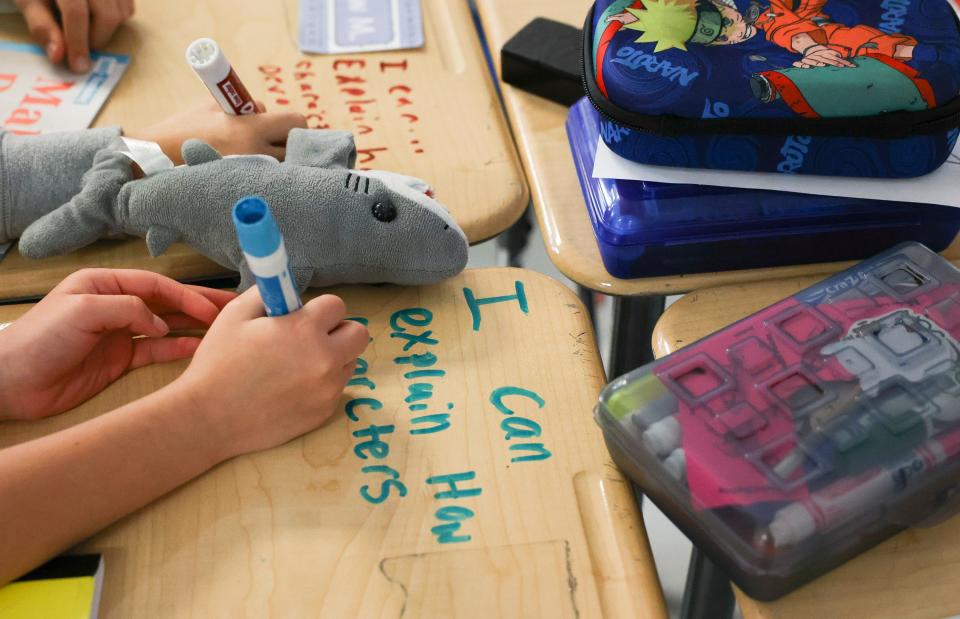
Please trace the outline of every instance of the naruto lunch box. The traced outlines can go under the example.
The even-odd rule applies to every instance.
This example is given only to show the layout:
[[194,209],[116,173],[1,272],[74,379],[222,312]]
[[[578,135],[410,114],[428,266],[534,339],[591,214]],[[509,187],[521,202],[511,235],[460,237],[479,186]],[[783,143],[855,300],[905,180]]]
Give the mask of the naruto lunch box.
[[960,29],[951,0],[596,0],[586,19],[583,40],[583,74],[586,93],[603,116],[601,135],[617,154],[640,163],[687,167],[863,177],[912,177],[926,174],[942,164],[955,146],[960,120]]

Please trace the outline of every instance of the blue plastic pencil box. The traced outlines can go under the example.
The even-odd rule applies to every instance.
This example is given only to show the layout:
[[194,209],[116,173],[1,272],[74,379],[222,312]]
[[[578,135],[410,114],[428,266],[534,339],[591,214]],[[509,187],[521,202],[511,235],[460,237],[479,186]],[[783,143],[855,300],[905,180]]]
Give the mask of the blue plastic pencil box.
[[937,251],[945,250],[960,230],[960,209],[946,206],[925,205],[747,189],[592,178],[592,172],[601,124],[600,116],[585,98],[571,108],[566,125],[578,177],[604,265],[615,277],[630,278],[863,259],[904,241],[918,241]]
[[[604,140],[619,155],[642,163],[705,168],[866,177],[911,177],[926,174],[942,164],[955,146],[960,117],[960,27],[949,0],[596,0],[586,18],[583,42],[584,87],[591,100],[604,115]],[[789,148],[799,138],[804,149]]]
[[595,414],[615,463],[748,595],[763,600],[775,599],[846,561],[903,529],[956,513],[960,499],[960,270],[920,244],[906,243],[874,257],[610,383],[602,392]]

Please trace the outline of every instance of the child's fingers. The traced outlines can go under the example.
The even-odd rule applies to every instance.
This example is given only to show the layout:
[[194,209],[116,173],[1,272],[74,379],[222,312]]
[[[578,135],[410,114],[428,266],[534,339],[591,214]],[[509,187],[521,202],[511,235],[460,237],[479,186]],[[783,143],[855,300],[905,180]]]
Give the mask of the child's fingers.
[[232,322],[244,321],[266,316],[266,312],[258,290],[256,286],[251,287],[228,303],[221,312],[220,319]]
[[168,314],[160,314],[160,318],[165,322],[171,331],[177,331],[201,329],[206,329],[211,325],[181,313],[170,313]]
[[306,128],[307,125],[305,117],[301,114],[293,112],[273,112],[275,113],[261,114],[253,117],[258,124],[261,138],[268,143],[285,143],[288,133],[294,128]]
[[317,329],[323,333],[329,333],[336,329],[346,316],[346,306],[342,299],[336,295],[324,294],[313,299],[305,304],[303,310],[309,314],[316,323]]
[[181,312],[204,322],[209,325],[215,320],[222,306],[215,303],[210,297],[211,293],[201,293],[196,287],[184,285],[172,279],[153,272],[129,269],[93,270],[91,282],[99,293],[133,295],[139,297],[156,309],[161,309],[166,313],[173,311]]
[[89,8],[85,0],[57,0],[57,4],[60,10],[66,44],[68,65],[74,72],[85,73],[90,69],[89,50],[89,35],[90,19]]
[[64,47],[63,35],[52,11],[46,3],[36,0],[23,0],[17,3],[26,23],[32,39],[38,44],[43,47],[49,60],[54,63],[58,63],[63,59]]
[[200,338],[190,337],[179,337],[175,338],[142,338],[134,340],[133,354],[128,369],[134,369],[156,363],[163,363],[191,357],[197,349],[201,341]]
[[199,293],[215,304],[218,308],[222,309],[228,303],[237,297],[237,293],[231,290],[212,288],[204,286],[194,285],[187,285],[187,287]]
[[89,38],[91,46],[96,49],[106,45],[125,18],[121,0],[96,0],[90,2],[91,21]]
[[339,354],[341,359],[355,359],[361,355],[369,343],[369,333],[366,327],[353,321],[343,321],[330,335],[332,345]]
[[152,337],[162,337],[168,333],[169,329],[164,321],[152,312],[140,297],[129,295],[77,295],[70,301],[74,304],[72,320],[77,329],[93,334],[98,334],[107,331],[127,330],[134,334]]

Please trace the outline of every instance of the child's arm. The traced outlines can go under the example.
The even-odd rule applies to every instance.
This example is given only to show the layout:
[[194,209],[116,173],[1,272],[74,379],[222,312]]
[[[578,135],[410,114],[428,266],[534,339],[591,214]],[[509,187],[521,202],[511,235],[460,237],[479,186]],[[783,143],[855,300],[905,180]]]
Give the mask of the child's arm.
[[307,128],[306,119],[302,114],[295,112],[283,112],[263,113],[265,108],[262,102],[257,102],[257,108],[262,113],[240,116],[226,115],[215,101],[207,104],[184,110],[144,130],[132,132],[132,137],[156,142],[170,159],[176,164],[183,163],[180,151],[182,143],[191,138],[199,139],[214,147],[223,155],[238,154],[266,154],[283,161],[286,153],[285,147],[288,134],[293,128]]
[[87,422],[43,438],[0,450],[0,583],[4,583],[233,456],[279,445],[320,426],[335,410],[339,397],[370,337],[363,326],[345,320],[343,301],[328,294],[312,300],[300,311],[279,318],[266,318],[256,287],[226,306],[203,340],[185,374],[160,391]]

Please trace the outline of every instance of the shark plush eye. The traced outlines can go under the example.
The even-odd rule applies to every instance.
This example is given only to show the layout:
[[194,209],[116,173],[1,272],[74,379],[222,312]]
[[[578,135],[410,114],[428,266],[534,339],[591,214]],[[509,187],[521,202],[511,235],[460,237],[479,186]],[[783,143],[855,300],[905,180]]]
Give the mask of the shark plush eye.
[[372,206],[372,215],[379,221],[387,223],[393,221],[396,217],[397,214],[396,209],[391,203],[377,202]]

